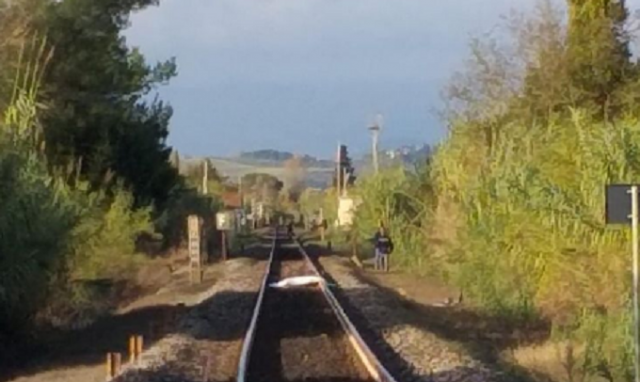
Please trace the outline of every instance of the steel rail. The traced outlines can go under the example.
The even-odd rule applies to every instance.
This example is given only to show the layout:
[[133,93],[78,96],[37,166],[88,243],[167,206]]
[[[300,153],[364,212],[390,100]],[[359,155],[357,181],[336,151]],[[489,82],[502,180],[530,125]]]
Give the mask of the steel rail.
[[320,273],[308,254],[298,240],[294,240],[297,246],[311,270],[325,281],[320,285],[320,289],[331,307],[347,335],[351,344],[372,378],[377,382],[397,382],[394,378],[382,364],[363,339],[336,298],[323,277]]
[[275,228],[271,250],[267,264],[266,269],[253,313],[249,328],[246,334],[242,345],[242,349],[238,367],[237,378],[237,382],[245,382],[250,358],[251,351],[255,337],[256,330],[259,317],[265,292],[266,292],[268,280],[270,274],[276,248],[276,244],[278,239],[278,228]]
[[[320,290],[338,319],[352,346],[371,377],[377,382],[397,382],[381,363],[365,342],[338,302],[333,293],[328,287],[326,282],[320,284]],[[268,278],[271,273],[271,268],[274,258],[278,233],[276,229],[272,248],[263,280],[256,304],[254,310],[252,320],[242,345],[242,351],[238,367],[237,382],[246,382],[247,372],[258,320],[261,311],[263,298],[268,286]],[[319,277],[326,281],[312,261],[307,253],[297,239],[294,242],[298,248],[309,270]]]

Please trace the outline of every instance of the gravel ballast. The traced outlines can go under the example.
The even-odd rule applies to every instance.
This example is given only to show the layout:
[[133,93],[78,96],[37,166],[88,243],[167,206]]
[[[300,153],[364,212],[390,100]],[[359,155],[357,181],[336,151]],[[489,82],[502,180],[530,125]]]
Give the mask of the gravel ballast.
[[323,257],[319,261],[327,277],[336,282],[340,286],[334,292],[365,340],[397,381],[449,381],[454,382],[461,381],[500,381],[505,380],[499,374],[472,357],[458,346],[438,337],[434,334],[411,324],[408,318],[414,312],[410,312],[398,301],[377,288],[360,280],[354,273],[347,260],[334,257]]
[[[355,353],[339,322],[320,289],[314,286],[300,286],[288,288],[270,288],[266,290],[249,364],[247,380],[251,382],[278,382],[282,381],[373,382],[366,369]],[[297,248],[281,246],[277,252],[270,276],[270,282],[275,282],[285,278],[312,274],[306,265]]]
[[144,351],[137,362],[125,366],[119,376],[113,379],[114,382],[152,381],[183,382],[208,381],[212,382],[233,381],[235,377],[244,334],[250,320],[258,290],[266,268],[266,261],[258,261],[244,258],[228,260],[223,266],[220,280],[213,286],[188,302],[193,303],[179,320],[175,333],[167,336]]

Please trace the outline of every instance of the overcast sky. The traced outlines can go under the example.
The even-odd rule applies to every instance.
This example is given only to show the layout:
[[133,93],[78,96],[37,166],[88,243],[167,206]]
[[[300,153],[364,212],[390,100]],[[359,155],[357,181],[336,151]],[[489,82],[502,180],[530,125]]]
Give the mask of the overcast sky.
[[[174,107],[169,143],[185,154],[229,155],[242,151],[270,148],[310,154],[322,157],[332,157],[338,141],[347,144],[353,153],[362,153],[369,148],[370,140],[366,127],[376,113],[384,114],[384,129],[381,136],[381,145],[433,143],[443,138],[446,131],[431,109],[441,107],[438,92],[467,56],[469,36],[490,31],[510,9],[529,9],[536,0],[162,0],[160,6],[147,9],[132,16],[132,26],[126,33],[129,44],[140,48],[150,62],[176,56],[179,75],[167,86],[160,89],[160,96]],[[635,0],[630,3],[634,8],[640,0]]]

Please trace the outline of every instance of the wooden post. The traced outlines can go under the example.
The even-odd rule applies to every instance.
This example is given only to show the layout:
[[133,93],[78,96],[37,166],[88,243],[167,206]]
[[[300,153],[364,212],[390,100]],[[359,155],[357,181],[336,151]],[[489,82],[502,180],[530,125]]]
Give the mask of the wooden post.
[[121,367],[121,353],[117,352],[115,353],[113,353],[113,375],[116,376],[120,373]]
[[190,279],[191,283],[199,282],[200,277],[194,277],[194,274],[199,274],[200,272],[202,260],[202,241],[201,234],[203,221],[198,215],[190,215],[188,218],[189,248],[190,270]]
[[640,301],[639,292],[640,276],[638,268],[639,262],[640,250],[638,234],[639,234],[639,222],[640,218],[638,212],[639,205],[638,194],[638,185],[633,185],[630,190],[631,196],[631,212],[632,234],[633,273],[633,287],[634,327],[635,363],[635,380],[636,382],[640,381]]
[[106,380],[108,381],[115,377],[120,373],[121,367],[121,354],[116,352],[107,352],[106,363],[107,376]]
[[227,239],[226,235],[226,231],[222,230],[221,233],[221,245],[222,257],[223,261],[226,261],[227,259],[227,242],[226,244]]
[[320,208],[320,227],[321,241],[324,242],[325,240],[325,232],[324,221],[324,217],[323,208]]
[[144,347],[143,341],[143,337],[142,335],[138,335],[137,337],[136,335],[136,340],[135,359],[137,360],[139,359]]
[[136,358],[136,336],[130,336],[129,339],[129,362],[131,363],[135,362]]
[[113,366],[113,354],[109,352],[109,353],[106,354],[106,369],[107,375],[106,380],[108,381],[114,377],[115,376]]
[[352,255],[356,258],[358,258],[358,254],[357,241],[356,233],[353,231],[352,230],[350,240],[351,238],[352,251]]

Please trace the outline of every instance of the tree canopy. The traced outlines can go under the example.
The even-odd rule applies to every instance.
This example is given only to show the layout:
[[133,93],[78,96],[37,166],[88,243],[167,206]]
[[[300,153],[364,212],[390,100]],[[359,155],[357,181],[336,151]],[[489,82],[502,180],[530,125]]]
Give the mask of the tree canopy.
[[150,0],[66,0],[61,2],[40,0],[39,4],[45,11],[36,18],[36,23],[46,34],[48,43],[54,51],[42,81],[42,93],[48,107],[42,117],[47,144],[46,149],[50,165],[62,167],[75,166],[77,171],[95,187],[104,186],[110,187],[120,180],[133,191],[137,205],[155,205],[161,208],[178,179],[177,171],[168,164],[171,151],[166,142],[169,121],[172,114],[171,108],[157,99],[147,100],[156,85],[165,83],[177,73],[174,59],[150,67],[137,49],[128,47],[121,32],[127,25],[130,12],[158,3]]

